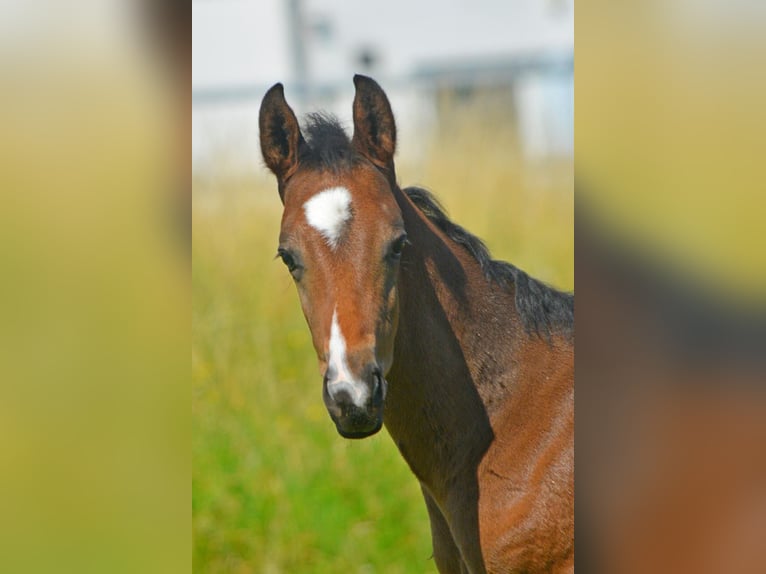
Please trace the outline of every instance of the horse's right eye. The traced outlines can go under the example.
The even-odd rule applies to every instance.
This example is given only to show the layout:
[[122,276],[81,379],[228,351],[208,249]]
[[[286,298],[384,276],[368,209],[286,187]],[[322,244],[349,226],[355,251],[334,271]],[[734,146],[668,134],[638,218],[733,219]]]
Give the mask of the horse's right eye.
[[278,255],[291,273],[297,269],[298,265],[295,260],[292,254],[286,250],[282,249],[278,249]]

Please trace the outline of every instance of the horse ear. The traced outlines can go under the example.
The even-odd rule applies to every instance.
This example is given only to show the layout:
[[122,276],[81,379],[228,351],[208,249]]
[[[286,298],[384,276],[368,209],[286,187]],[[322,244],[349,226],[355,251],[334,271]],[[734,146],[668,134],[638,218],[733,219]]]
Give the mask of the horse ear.
[[357,150],[381,167],[393,168],[393,159],[396,143],[396,129],[395,122],[391,107],[386,95],[380,86],[371,78],[357,74],[353,79],[356,90],[353,106],[354,133],[352,141]]
[[280,185],[280,198],[282,195],[282,183],[293,174],[298,164],[300,148],[305,144],[296,116],[284,98],[284,91],[282,83],[277,83],[268,90],[262,101],[259,114],[260,143],[262,155],[267,166],[276,176]]

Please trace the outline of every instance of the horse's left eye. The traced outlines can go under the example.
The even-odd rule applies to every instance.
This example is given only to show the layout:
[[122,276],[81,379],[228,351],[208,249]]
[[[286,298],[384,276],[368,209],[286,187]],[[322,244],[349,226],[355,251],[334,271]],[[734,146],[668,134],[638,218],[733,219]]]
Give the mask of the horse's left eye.
[[401,255],[404,248],[407,242],[407,234],[403,234],[393,242],[390,247],[390,256],[393,258],[398,259]]

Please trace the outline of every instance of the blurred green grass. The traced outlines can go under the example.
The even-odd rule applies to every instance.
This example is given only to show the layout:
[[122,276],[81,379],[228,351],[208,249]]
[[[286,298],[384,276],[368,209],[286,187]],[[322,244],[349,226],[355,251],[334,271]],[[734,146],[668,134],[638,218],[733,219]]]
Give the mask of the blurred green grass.
[[[281,211],[275,183],[264,174],[247,176],[219,175],[195,179],[193,217],[193,502],[194,572],[435,573],[432,559],[428,519],[417,483],[385,431],[363,441],[345,441],[337,435],[321,401],[321,382],[315,356],[292,282],[279,261],[274,261]],[[454,137],[433,141],[427,158],[418,165],[406,165],[407,149],[400,149],[399,176],[401,185],[423,184],[434,191],[457,222],[486,240],[493,253],[562,288],[573,288],[573,213],[572,166],[569,160],[532,164],[523,161],[511,136],[473,129]]]

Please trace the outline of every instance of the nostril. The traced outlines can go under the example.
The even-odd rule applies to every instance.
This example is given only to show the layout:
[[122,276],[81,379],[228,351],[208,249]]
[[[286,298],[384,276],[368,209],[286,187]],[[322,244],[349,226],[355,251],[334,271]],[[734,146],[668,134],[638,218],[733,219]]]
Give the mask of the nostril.
[[384,400],[385,396],[385,382],[382,376],[382,373],[379,368],[375,368],[372,373],[373,380],[372,395],[373,402],[379,404]]
[[353,399],[351,395],[347,390],[342,389],[332,393],[332,399],[337,407],[340,408],[344,416],[345,416],[354,405]]

